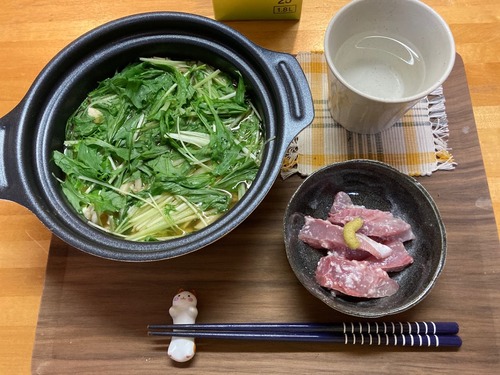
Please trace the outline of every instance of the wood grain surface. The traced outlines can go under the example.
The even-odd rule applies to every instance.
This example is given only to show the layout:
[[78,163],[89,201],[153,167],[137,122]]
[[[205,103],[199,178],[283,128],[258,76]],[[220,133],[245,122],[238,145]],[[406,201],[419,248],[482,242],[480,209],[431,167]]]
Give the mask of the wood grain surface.
[[[181,282],[197,288],[200,298],[200,317],[205,321],[225,320],[242,321],[343,318],[324,307],[302,290],[287,267],[279,225],[286,200],[300,178],[278,182],[255,214],[222,243],[174,262],[162,262],[139,266],[114,264],[110,273],[109,263],[80,253],[51,238],[50,232],[26,209],[14,203],[0,200],[0,374],[29,374],[46,265],[48,258],[47,290],[40,318],[40,328],[33,364],[34,373],[68,373],[77,362],[80,373],[151,373],[175,370],[165,358],[165,341],[143,337],[144,324],[166,319],[169,300]],[[401,318],[416,319],[453,319],[461,322],[464,345],[459,352],[361,350],[313,345],[256,345],[227,342],[201,342],[195,362],[182,371],[203,373],[239,370],[248,373],[267,373],[279,366],[282,372],[308,373],[334,366],[343,373],[371,370],[382,373],[398,372],[401,368],[412,373],[493,372],[498,366],[499,349],[498,236],[492,210],[500,216],[500,174],[498,142],[500,138],[500,2],[485,0],[424,0],[441,14],[450,25],[465,67],[458,66],[446,86],[451,132],[450,143],[459,166],[452,172],[440,172],[421,180],[437,201],[449,230],[449,260],[437,287],[424,303]],[[2,2],[0,17],[0,116],[4,116],[21,100],[37,75],[55,54],[78,36],[103,23],[126,15],[148,11],[185,11],[213,17],[211,3],[206,1],[72,1],[7,1]],[[307,50],[321,50],[323,34],[329,19],[346,1],[305,1],[300,22],[227,22],[263,47],[291,53]],[[49,315],[49,309],[70,309],[71,316]],[[109,355],[94,348],[96,344],[113,352]],[[123,363],[129,364],[128,371],[117,371]],[[241,248],[241,235],[249,246]],[[54,301],[58,287],[61,301]],[[147,278],[140,270],[153,271]],[[92,272],[83,274],[85,264]],[[179,271],[194,268],[185,275]],[[263,246],[262,236],[268,240]]]
[[437,173],[430,178],[418,178],[438,203],[447,231],[448,255],[445,269],[432,293],[419,306],[391,318],[400,321],[430,320],[459,322],[464,346],[458,350],[427,350],[304,343],[285,343],[197,340],[197,355],[189,363],[180,365],[170,360],[165,353],[170,339],[146,337],[147,324],[171,322],[168,313],[172,298],[179,288],[194,290],[199,299],[197,322],[220,322],[305,321],[312,322],[354,320],[332,310],[308,293],[299,283],[290,268],[285,255],[282,232],[283,213],[289,199],[302,180],[298,175],[284,181],[278,179],[269,194],[255,212],[237,229],[212,245],[190,255],[160,262],[134,264],[109,261],[87,255],[56,239],[52,241],[33,357],[33,374],[65,374],[70,371],[77,374],[170,373],[182,372],[210,374],[233,373],[276,374],[329,372],[333,362],[342,374],[358,374],[373,369],[378,373],[444,373],[493,373],[500,363],[500,333],[498,329],[500,266],[498,239],[491,210],[477,203],[489,196],[484,172],[461,60],[459,59],[452,75],[445,88],[453,132],[450,141],[459,160],[464,160],[455,172]]

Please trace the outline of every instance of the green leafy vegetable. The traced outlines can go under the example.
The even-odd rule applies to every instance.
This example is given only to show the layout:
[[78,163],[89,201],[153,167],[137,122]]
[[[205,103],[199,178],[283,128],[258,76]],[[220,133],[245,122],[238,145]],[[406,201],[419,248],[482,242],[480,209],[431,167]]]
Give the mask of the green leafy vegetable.
[[261,119],[250,100],[241,75],[234,78],[208,65],[199,62],[177,61],[161,58],[143,58],[140,62],[132,65],[101,83],[87,97],[67,122],[64,152],[54,151],[53,160],[66,176],[60,182],[70,204],[93,225],[129,240],[140,241],[155,241],[178,237],[208,225],[226,212],[241,198],[253,181],[260,165],[264,141]]

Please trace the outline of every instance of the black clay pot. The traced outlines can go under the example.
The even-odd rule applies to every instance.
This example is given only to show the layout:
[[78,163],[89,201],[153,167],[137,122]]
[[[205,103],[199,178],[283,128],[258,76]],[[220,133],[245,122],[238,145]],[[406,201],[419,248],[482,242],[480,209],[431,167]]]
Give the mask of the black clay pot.
[[[283,157],[289,144],[297,134],[313,120],[314,114],[310,90],[302,70],[293,56],[262,49],[234,30],[214,20],[190,14],[166,12],[138,14],[108,23],[80,37],[63,50],[45,67],[21,102],[15,109],[0,120],[0,198],[15,201],[30,209],[53,233],[72,246],[90,254],[111,259],[127,261],[147,261],[165,259],[195,251],[221,238],[241,223],[259,205],[270,189],[279,173]],[[261,167],[253,184],[242,200],[220,219],[204,229],[181,238],[168,241],[139,243],[123,240],[95,229],[84,222],[68,204],[54,176],[61,173],[51,160],[53,150],[62,148],[66,120],[85,97],[98,83],[141,57],[151,56],[200,60],[230,73],[236,70],[241,72],[263,117],[267,142]]]

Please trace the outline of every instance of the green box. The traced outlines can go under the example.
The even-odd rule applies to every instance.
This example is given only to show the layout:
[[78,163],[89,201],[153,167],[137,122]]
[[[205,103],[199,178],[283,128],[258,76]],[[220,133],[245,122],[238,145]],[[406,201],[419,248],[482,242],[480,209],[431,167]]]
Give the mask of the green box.
[[302,6],[302,0],[213,0],[214,15],[216,20],[281,20],[285,19],[292,20],[296,20],[300,19]]

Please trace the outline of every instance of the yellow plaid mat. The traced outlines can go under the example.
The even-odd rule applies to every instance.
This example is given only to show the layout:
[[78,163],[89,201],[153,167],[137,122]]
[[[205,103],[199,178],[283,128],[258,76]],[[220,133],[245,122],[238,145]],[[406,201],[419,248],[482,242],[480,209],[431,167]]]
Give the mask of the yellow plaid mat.
[[331,118],[327,103],[328,89],[326,61],[322,52],[301,52],[296,57],[304,72],[311,88],[315,111],[315,118],[312,124],[302,131],[291,144],[284,159],[281,176],[285,178],[295,173],[307,175],[328,164],[354,159],[370,159],[382,161],[411,176],[424,176],[438,170],[453,170],[456,164],[447,145],[448,133],[448,126],[445,109],[445,99],[441,87],[416,105],[399,121],[391,128],[375,135],[364,135],[350,132],[344,129]]

